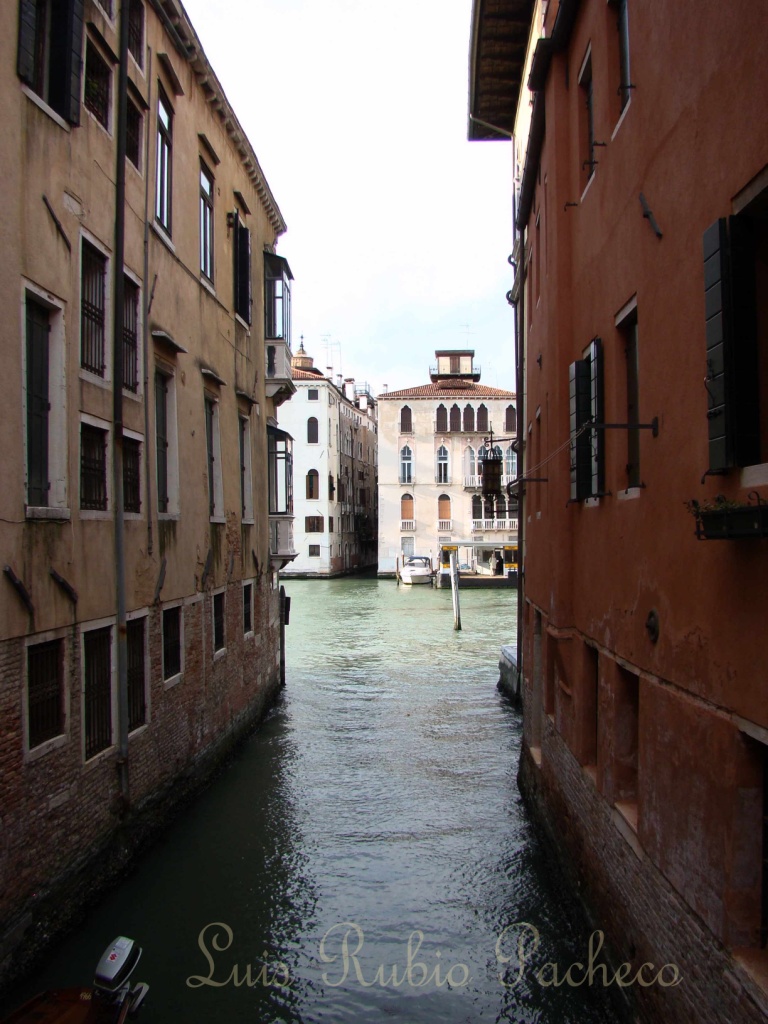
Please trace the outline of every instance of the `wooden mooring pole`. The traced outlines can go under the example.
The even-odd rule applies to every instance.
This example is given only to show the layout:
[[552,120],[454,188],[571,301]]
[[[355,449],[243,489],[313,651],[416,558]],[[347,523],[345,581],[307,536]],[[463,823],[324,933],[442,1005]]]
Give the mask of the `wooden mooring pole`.
[[452,598],[454,617],[454,630],[461,630],[460,604],[459,597],[459,580],[457,562],[457,552],[453,550],[450,554],[450,571],[452,594]]

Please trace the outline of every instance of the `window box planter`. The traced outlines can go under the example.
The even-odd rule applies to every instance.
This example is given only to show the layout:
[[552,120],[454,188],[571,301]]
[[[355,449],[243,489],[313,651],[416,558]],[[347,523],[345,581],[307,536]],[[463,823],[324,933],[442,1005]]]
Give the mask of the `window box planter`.
[[736,504],[719,497],[713,502],[702,506],[694,500],[688,503],[689,509],[696,519],[696,537],[701,540],[718,540],[768,537],[768,504],[755,492],[751,492],[749,504]]

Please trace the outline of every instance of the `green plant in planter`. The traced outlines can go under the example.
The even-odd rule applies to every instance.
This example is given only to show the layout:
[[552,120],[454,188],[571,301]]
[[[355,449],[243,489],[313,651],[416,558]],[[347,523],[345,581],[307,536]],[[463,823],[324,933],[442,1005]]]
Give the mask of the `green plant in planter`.
[[768,505],[757,491],[748,494],[748,503],[738,502],[727,499],[722,495],[717,495],[714,499],[699,503],[696,498],[684,503],[696,520],[696,536],[700,539],[726,539],[756,537],[768,537]]

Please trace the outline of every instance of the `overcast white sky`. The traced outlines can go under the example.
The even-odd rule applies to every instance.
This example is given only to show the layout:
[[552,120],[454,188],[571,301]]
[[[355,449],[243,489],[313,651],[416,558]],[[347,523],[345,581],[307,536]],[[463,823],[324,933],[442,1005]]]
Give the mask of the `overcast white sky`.
[[369,382],[375,393],[426,383],[436,348],[472,347],[482,368],[482,383],[514,390],[513,320],[505,295],[513,280],[507,257],[512,247],[511,142],[467,142],[469,45],[471,0],[218,0],[182,0],[204,48],[250,140],[289,228],[277,246],[293,270],[293,352],[298,349],[300,335],[316,366]]

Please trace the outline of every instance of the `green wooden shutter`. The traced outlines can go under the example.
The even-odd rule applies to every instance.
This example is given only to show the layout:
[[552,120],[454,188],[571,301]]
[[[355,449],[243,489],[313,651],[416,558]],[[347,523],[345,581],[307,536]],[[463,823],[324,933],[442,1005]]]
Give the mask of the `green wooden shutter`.
[[[601,339],[596,337],[591,341],[589,358],[590,378],[590,417],[594,423],[601,424],[605,422],[604,411],[604,397],[603,348]],[[591,466],[591,479],[590,492],[592,496],[604,493],[605,487],[604,455],[605,451],[605,430],[594,430],[589,431]]]
[[589,360],[578,360],[569,365],[569,393],[571,442],[570,457],[570,500],[581,501],[591,495],[591,448],[589,431],[584,431],[577,436],[577,432],[591,417],[591,384]]
[[238,251],[238,276],[237,280],[238,298],[238,305],[237,312],[247,324],[251,325],[251,239],[250,230],[243,224],[239,224],[236,243]]
[[37,5],[35,0],[20,0],[19,7],[19,25],[17,59],[17,72],[22,81],[35,89],[35,60],[37,37]]
[[26,305],[27,451],[27,501],[29,505],[43,507],[48,505],[49,483],[48,477],[49,401],[49,318],[47,309],[28,298]]

